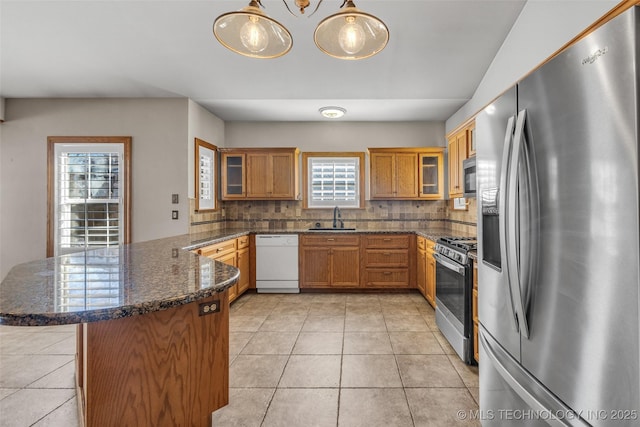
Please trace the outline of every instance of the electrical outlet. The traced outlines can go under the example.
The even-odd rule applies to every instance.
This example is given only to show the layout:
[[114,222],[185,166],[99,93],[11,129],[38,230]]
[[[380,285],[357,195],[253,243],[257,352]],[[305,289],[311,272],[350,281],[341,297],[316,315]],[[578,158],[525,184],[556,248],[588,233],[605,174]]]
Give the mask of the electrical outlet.
[[179,216],[178,211],[179,210],[172,210],[172,214],[171,216],[172,220],[177,220]]
[[221,301],[217,300],[211,302],[199,304],[199,316],[216,313],[220,311],[220,302]]
[[295,211],[296,218],[297,217],[301,217],[301,210],[300,208],[296,208]]
[[172,194],[172,204],[179,204],[179,195],[177,194]]

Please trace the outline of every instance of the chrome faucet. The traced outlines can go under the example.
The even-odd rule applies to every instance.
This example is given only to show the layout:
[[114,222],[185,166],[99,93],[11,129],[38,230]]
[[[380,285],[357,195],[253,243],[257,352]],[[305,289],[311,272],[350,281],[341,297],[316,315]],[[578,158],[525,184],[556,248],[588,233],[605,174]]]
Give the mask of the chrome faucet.
[[333,213],[333,228],[337,228],[337,221],[341,222],[340,223],[340,228],[344,228],[344,222],[341,217],[341,212],[338,206],[335,206]]

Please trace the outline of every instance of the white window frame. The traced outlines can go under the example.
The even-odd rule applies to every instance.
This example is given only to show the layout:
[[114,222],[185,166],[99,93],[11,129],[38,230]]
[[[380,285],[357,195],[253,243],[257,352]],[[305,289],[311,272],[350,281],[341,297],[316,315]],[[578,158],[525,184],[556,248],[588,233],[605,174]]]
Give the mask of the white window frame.
[[[131,137],[48,137],[48,213],[47,256],[56,256],[92,248],[116,246],[130,242],[130,149]],[[71,193],[60,183],[69,181],[69,179],[61,180],[61,173],[65,173],[62,169],[61,158],[72,153],[89,156],[100,153],[111,153],[118,158],[118,188],[117,193],[106,190],[106,198],[103,194],[92,196],[90,192],[85,193],[85,198],[76,199],[68,197]],[[83,205],[87,207],[92,204],[102,204],[117,205],[118,237],[115,242],[108,242],[101,244],[86,240],[83,246],[74,245],[70,246],[63,227],[59,223],[64,220],[65,212],[64,206]],[[92,176],[84,177],[87,182],[91,182]]]
[[[308,152],[302,154],[303,162],[303,177],[304,207],[310,209],[322,209],[338,207],[347,209],[352,208],[356,209],[364,207],[364,153],[316,153]],[[353,176],[354,191],[351,197],[346,200],[339,195],[340,191],[335,189],[335,185],[337,181],[335,178],[327,180],[327,195],[332,197],[322,200],[314,199],[313,195],[314,193],[313,186],[317,179],[314,182],[313,172],[314,170],[313,163],[322,163],[338,165],[348,163],[353,164],[355,168]]]

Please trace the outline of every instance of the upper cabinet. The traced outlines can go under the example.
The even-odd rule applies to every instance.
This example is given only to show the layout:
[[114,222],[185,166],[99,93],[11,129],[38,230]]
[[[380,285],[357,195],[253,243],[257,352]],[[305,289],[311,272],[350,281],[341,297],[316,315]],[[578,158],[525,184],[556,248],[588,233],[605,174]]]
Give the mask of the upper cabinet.
[[444,148],[431,147],[429,148],[370,148],[370,191],[371,199],[386,200],[393,199],[416,200],[420,199],[427,200],[444,199],[443,158]]
[[227,149],[221,148],[222,200],[241,200],[245,199],[254,200],[295,200],[299,198],[298,172],[299,152],[297,148],[267,148]]
[[448,136],[448,156],[449,178],[449,198],[456,198],[463,197],[464,191],[463,161],[472,155],[475,155],[475,143],[474,138],[475,122],[471,122],[462,128],[456,131]]

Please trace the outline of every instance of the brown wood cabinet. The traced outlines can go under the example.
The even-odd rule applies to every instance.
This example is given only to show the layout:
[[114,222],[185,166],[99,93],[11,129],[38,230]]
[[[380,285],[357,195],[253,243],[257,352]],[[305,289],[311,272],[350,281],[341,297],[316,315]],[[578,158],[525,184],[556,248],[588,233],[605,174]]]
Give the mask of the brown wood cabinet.
[[250,288],[250,257],[249,236],[244,236],[237,239],[236,265],[240,272],[240,276],[237,285],[237,296],[241,295]]
[[[475,122],[471,122],[462,128],[456,131],[448,136],[448,165],[449,171],[448,175],[449,185],[449,198],[456,198],[463,197],[464,191],[463,161],[467,159],[470,155],[470,142],[474,141]],[[472,147],[475,151],[475,146]]]
[[263,148],[229,149],[221,148],[221,166],[222,200],[295,200],[300,198],[298,179],[299,152],[298,148]]
[[250,259],[249,236],[243,236],[236,239],[230,239],[226,241],[201,248],[194,251],[200,255],[208,257],[229,265],[236,267],[240,270],[240,276],[238,282],[228,289],[229,302],[231,303],[246,291],[250,286],[251,281],[250,276]]
[[[229,308],[226,290],[212,297],[160,311],[135,316],[78,325],[76,368],[76,382],[81,425],[88,427],[115,426],[155,426],[180,425],[211,426],[211,412],[228,404],[229,368]],[[202,316],[199,307],[205,303],[218,305],[219,311]]]
[[362,236],[363,260],[363,283],[365,287],[390,288],[407,288],[414,287],[415,279],[415,263],[413,254],[415,253],[415,238],[409,234],[366,234]]
[[392,199],[417,200],[421,199],[430,200],[442,199],[444,194],[443,165],[443,148],[431,147],[429,148],[370,148],[370,189],[371,199],[387,200]]
[[355,287],[360,287],[360,270],[359,266],[360,250],[360,235],[337,235],[331,234],[300,235],[300,261],[299,259],[300,288]]
[[421,236],[417,236],[417,241],[417,284],[418,288],[430,305],[435,308],[436,304],[435,295],[435,260],[433,257],[435,242],[432,241]]

